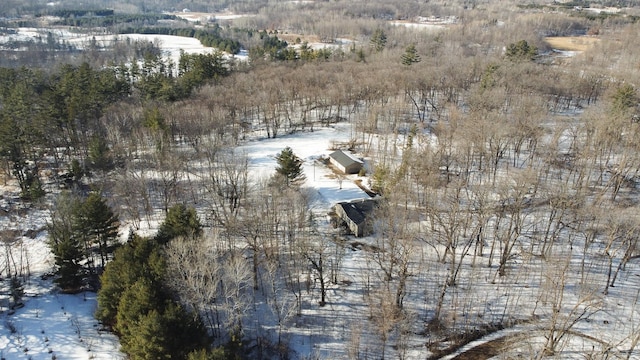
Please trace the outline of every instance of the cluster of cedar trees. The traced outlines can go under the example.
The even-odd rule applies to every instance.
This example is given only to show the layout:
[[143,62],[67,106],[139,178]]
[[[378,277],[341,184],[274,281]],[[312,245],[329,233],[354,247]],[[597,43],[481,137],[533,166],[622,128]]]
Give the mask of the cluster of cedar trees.
[[93,280],[101,273],[96,317],[119,336],[122,350],[134,359],[153,358],[205,359],[228,359],[233,353],[233,347],[212,349],[212,342],[199,316],[187,310],[175,300],[175,296],[166,284],[167,270],[164,246],[176,238],[191,241],[198,239],[202,231],[200,222],[193,208],[177,205],[170,209],[156,236],[152,238],[143,238],[132,233],[125,244],[121,244],[118,233],[118,218],[98,193],[92,192],[86,197],[64,193],[58,197],[51,220],[48,224],[49,242],[57,268],[56,282],[62,290],[74,292],[95,284]]
[[100,278],[101,287],[98,296],[98,308],[95,316],[105,325],[114,330],[119,337],[123,352],[136,359],[160,358],[195,359],[228,359],[233,354],[223,348],[211,349],[212,342],[199,316],[186,309],[181,305],[167,285],[167,273],[166,256],[162,247],[177,238],[189,241],[197,241],[201,233],[201,225],[194,209],[179,204],[170,209],[156,236],[152,238],[145,238],[132,234],[126,243],[116,250],[113,260],[109,262]]

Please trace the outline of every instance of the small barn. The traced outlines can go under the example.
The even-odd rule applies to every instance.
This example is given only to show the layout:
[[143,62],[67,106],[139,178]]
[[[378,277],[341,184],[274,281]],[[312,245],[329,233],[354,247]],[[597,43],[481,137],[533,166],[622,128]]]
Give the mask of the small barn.
[[352,234],[358,237],[370,235],[373,231],[372,223],[369,215],[370,215],[376,206],[378,200],[374,199],[359,199],[357,200],[337,203],[334,207],[336,215],[339,219],[345,223],[350,230]]
[[358,173],[363,166],[363,161],[357,158],[353,155],[347,152],[341,150],[337,150],[332,153],[329,156],[330,163],[332,164],[341,171],[346,174],[354,174]]

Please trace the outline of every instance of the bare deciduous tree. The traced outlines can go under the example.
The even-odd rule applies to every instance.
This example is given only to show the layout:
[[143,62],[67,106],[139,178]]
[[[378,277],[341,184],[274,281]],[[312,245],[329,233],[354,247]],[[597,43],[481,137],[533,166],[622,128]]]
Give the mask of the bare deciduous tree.
[[600,311],[602,306],[602,302],[596,289],[586,285],[576,289],[576,293],[572,293],[566,286],[570,283],[571,269],[571,254],[559,254],[544,265],[544,278],[540,293],[540,301],[545,308],[545,342],[544,347],[535,358],[541,359],[547,356],[556,354],[566,339],[571,336],[571,332],[575,325]]

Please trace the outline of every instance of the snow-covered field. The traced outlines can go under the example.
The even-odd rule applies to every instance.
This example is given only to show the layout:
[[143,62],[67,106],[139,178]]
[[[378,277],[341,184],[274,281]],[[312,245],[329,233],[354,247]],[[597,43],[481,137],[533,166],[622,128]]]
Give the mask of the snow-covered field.
[[119,346],[117,337],[109,332],[102,330],[93,316],[96,306],[95,293],[86,292],[74,295],[66,295],[60,294],[53,290],[50,281],[39,280],[35,277],[30,279],[25,287],[25,306],[13,312],[9,312],[3,307],[2,324],[0,334],[0,356],[5,359],[124,359],[125,355],[119,352]]
[[[81,49],[83,45],[89,44],[93,38],[104,46],[108,46],[115,41],[123,41],[127,39],[134,41],[146,41],[156,44],[162,51],[165,58],[170,60],[175,64],[179,63],[181,52],[188,54],[209,54],[214,53],[217,49],[203,46],[198,39],[187,37],[169,35],[147,34],[122,34],[115,36],[111,35],[91,36],[86,36],[72,39],[68,42],[78,45]],[[245,50],[238,55],[233,55],[234,58],[240,60],[246,60],[248,56]]]
[[237,14],[228,12],[212,13],[192,12],[187,9],[181,12],[173,13],[171,14],[181,18],[193,22],[207,22],[216,21],[233,20],[244,17],[250,17],[256,15],[246,14]]
[[[134,41],[147,41],[156,44],[163,52],[164,57],[172,60],[176,65],[179,61],[181,51],[188,54],[203,54],[216,52],[215,48],[207,47],[203,46],[200,41],[194,38],[169,35],[145,34],[117,34],[119,35],[82,34],[76,33],[61,29],[18,28],[16,33],[0,36],[0,45],[15,41],[46,41],[48,33],[52,33],[57,38],[81,49],[87,47],[94,41],[100,46],[109,46],[118,41],[125,41],[128,39]],[[238,60],[247,60],[248,56],[247,52],[243,50],[238,55],[228,56]]]

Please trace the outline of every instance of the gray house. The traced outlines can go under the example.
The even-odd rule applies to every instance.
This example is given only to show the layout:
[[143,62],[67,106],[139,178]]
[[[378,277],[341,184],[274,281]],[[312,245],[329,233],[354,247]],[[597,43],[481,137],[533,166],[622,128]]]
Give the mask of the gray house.
[[338,169],[346,174],[353,174],[358,173],[363,166],[363,161],[357,158],[351,154],[347,152],[341,150],[337,150],[332,153],[329,156],[330,163],[334,165]]
[[334,207],[336,215],[339,219],[344,222],[353,234],[357,237],[370,235],[373,231],[373,225],[369,215],[370,215],[376,206],[377,202],[377,198],[373,198],[369,199],[361,199],[345,202],[337,203]]

